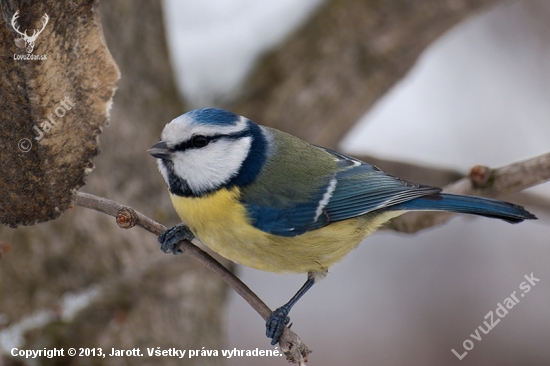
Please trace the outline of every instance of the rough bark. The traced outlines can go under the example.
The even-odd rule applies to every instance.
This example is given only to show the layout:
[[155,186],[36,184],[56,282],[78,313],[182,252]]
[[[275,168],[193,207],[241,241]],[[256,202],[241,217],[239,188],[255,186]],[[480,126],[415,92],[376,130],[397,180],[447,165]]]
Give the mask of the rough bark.
[[[119,74],[116,66],[105,45],[96,5],[94,1],[71,2],[67,4],[53,1],[33,2],[18,0],[1,0],[2,16],[0,20],[0,40],[2,56],[0,60],[0,80],[1,98],[0,119],[3,125],[0,131],[0,191],[5,193],[0,196],[0,222],[11,226],[28,225],[55,219],[70,206],[73,194],[84,184],[85,177],[92,167],[91,159],[99,153],[97,137],[102,127],[107,123],[108,111]],[[19,33],[34,34],[32,30],[43,29],[36,38],[32,52],[27,52],[26,44]],[[25,60],[18,57],[44,55],[45,60]]]

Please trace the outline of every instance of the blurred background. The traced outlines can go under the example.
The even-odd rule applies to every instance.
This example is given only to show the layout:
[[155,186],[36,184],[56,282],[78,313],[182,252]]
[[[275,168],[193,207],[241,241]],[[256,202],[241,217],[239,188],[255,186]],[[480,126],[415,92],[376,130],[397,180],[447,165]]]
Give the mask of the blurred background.
[[[356,155],[404,179],[442,186],[460,178],[476,163],[496,167],[550,152],[550,2],[543,0],[436,0],[377,2],[330,0],[259,2],[250,0],[150,1],[101,1],[100,11],[106,42],[122,73],[111,113],[111,122],[100,137],[102,151],[83,190],[128,204],[168,226],[178,223],[153,160],[144,151],[157,140],[164,124],[185,110],[208,106],[224,107],[312,142]],[[339,364],[380,365],[549,365],[550,328],[550,183],[502,198],[527,206],[540,219],[513,226],[500,221],[462,216],[414,235],[384,231],[367,238],[302,299],[291,312],[292,328],[313,351],[309,364],[322,366]],[[182,349],[270,349],[269,340],[264,337],[264,321],[239,297],[193,261],[161,254],[152,235],[120,230],[110,219],[77,207],[51,223],[13,230],[0,227],[1,243],[13,243],[9,251],[0,252],[0,365],[20,365],[27,361],[6,357],[10,347],[37,349],[41,347],[176,347]],[[304,282],[305,276],[270,274],[235,265],[236,274],[273,309],[285,303]],[[134,357],[102,360],[86,358],[39,360],[38,364],[88,364],[285,365],[285,358],[178,359]],[[489,332],[460,360],[451,352],[464,353],[463,342],[485,321],[484,316],[513,293],[531,272],[540,282]]]

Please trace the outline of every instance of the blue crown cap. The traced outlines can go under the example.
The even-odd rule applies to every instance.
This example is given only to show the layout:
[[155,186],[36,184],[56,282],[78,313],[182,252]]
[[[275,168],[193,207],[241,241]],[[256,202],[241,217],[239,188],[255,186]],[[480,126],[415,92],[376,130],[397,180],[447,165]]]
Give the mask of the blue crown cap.
[[198,124],[213,125],[225,126],[232,125],[236,125],[239,120],[240,120],[240,116],[226,110],[217,108],[204,108],[190,111],[185,113],[193,122]]

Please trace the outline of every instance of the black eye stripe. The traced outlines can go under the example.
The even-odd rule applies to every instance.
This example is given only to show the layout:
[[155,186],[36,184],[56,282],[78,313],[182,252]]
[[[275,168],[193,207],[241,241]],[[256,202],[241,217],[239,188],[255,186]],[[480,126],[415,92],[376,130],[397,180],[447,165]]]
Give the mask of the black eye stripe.
[[[197,149],[205,146],[211,143],[221,139],[225,139],[236,140],[245,136],[249,136],[248,128],[243,131],[233,134],[223,134],[210,136],[198,135],[194,135],[188,140],[176,145],[173,150],[180,151],[184,151],[188,149]],[[194,146],[193,142],[198,136],[203,137],[207,140],[206,144],[200,147]]]
[[[215,141],[223,137],[223,135],[211,136],[195,135],[197,136],[192,136],[190,139],[179,144],[174,147],[174,150],[179,151],[183,151],[189,149],[193,149],[203,147],[209,144],[210,142]],[[206,140],[204,145],[200,146],[195,146],[194,142],[196,142],[196,139],[200,137],[202,137]]]

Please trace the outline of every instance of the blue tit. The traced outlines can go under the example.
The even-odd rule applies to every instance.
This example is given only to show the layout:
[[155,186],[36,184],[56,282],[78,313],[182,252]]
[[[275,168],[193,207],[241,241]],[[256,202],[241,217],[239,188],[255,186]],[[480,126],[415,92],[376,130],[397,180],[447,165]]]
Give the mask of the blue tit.
[[160,141],[147,151],[158,160],[158,168],[167,184],[173,205],[183,223],[168,230],[159,237],[163,251],[178,253],[177,243],[183,239],[197,238],[213,250],[231,261],[260,270],[283,273],[308,273],[307,281],[290,301],[273,312],[266,324],[266,333],[275,345],[289,319],[288,314],[293,305],[320,279],[324,277],[329,267],[339,261],[365,238],[383,224],[407,211],[444,211],[479,215],[514,223],[537,218],[520,206],[492,199],[442,193],[440,188],[406,182],[384,172],[373,166],[338,152],[312,145],[278,130],[258,125],[246,118],[222,109],[207,108],[190,111],[174,119],[163,128]]

